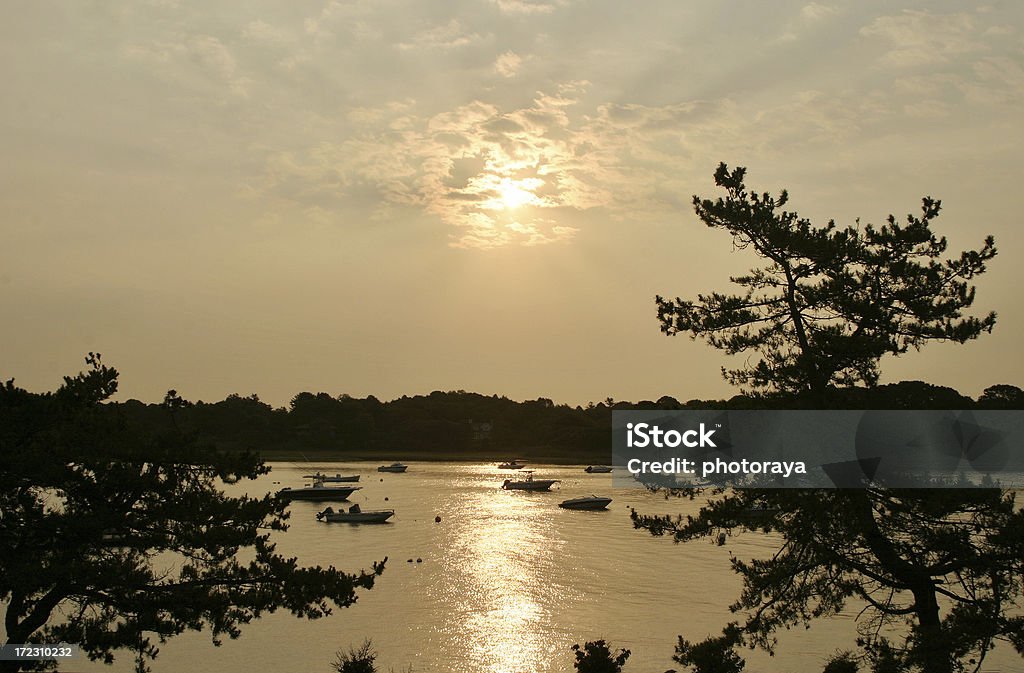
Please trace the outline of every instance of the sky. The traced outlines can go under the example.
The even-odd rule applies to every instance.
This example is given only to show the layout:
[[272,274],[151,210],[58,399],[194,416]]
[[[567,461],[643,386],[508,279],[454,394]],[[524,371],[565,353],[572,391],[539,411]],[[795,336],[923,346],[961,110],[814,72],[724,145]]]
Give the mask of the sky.
[[748,167],[747,184],[758,191],[790,191],[790,208],[818,223],[872,223],[918,211],[924,195],[944,202],[936,227],[957,253],[994,234],[999,254],[977,283],[976,315],[998,312],[996,331],[966,345],[938,344],[882,362],[883,382],[917,378],[975,395],[996,382],[1024,386],[1021,207],[1024,101],[1024,3],[752,2],[528,0],[104,1],[61,2],[35,0],[0,4],[0,377],[32,390],[52,390],[94,350],[122,373],[119,398],[158,402],[170,387],[192,401],[255,393],[276,407],[302,390],[390,399],[443,389],[579,404],[606,399],[717,398],[734,394],[719,371],[740,364],[699,341],[660,334],[653,298],[722,290],[758,261],[695,218],[691,196],[717,196],[712,177],[718,162]]

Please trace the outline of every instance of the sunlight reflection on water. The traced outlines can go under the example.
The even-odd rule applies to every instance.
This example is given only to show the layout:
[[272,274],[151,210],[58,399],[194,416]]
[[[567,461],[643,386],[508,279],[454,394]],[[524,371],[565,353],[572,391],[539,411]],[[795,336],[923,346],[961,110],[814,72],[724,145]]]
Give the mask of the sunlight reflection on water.
[[[351,497],[366,509],[393,508],[397,512],[391,524],[354,526],[316,522],[315,515],[325,504],[293,502],[290,531],[274,536],[279,552],[308,565],[331,565],[352,572],[388,555],[387,568],[371,591],[361,592],[355,605],[312,623],[278,612],[244,627],[241,639],[213,648],[207,634],[185,634],[163,644],[153,672],[248,673],[255,671],[330,672],[335,652],[372,637],[381,673],[403,673],[412,665],[414,673],[567,673],[573,670],[571,645],[601,638],[633,652],[625,671],[659,671],[680,667],[670,661],[678,635],[698,641],[736,618],[727,608],[739,595],[740,583],[728,566],[731,555],[747,559],[773,552],[776,541],[764,535],[742,535],[720,547],[701,541],[681,545],[634,530],[628,515],[631,506],[645,513],[692,513],[701,502],[664,498],[640,488],[612,488],[611,475],[588,475],[578,466],[536,466],[538,477],[563,479],[550,494],[503,490],[499,486],[509,474],[492,464],[411,463],[408,474],[378,474],[375,463],[317,464],[323,473],[359,472],[361,489]],[[748,671],[821,670],[827,657],[839,649],[852,649],[855,635],[850,612],[816,624],[811,631],[785,632],[775,659],[747,651]],[[314,466],[279,463],[259,482],[232,486],[231,492],[259,494],[286,486],[299,486]],[[614,498],[609,511],[583,512],[558,509],[559,501],[594,493]],[[131,671],[130,657],[120,656],[114,667],[76,661],[75,671]]]
[[544,597],[538,594],[553,589],[544,578],[549,575],[548,562],[561,544],[550,535],[550,524],[544,520],[544,508],[538,499],[542,494],[504,492],[495,497],[491,494],[476,494],[461,504],[472,516],[463,517],[447,556],[447,565],[457,577],[462,596],[470,597],[479,609],[468,614],[460,625],[479,670],[500,673],[523,670],[536,665],[538,653],[542,662],[556,645],[543,625],[550,613],[543,607]]

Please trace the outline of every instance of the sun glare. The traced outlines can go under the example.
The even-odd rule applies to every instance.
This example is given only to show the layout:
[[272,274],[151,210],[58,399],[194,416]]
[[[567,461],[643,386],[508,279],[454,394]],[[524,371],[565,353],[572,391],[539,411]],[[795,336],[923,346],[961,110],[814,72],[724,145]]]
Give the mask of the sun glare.
[[497,200],[500,207],[507,209],[515,209],[519,207],[537,202],[538,198],[530,189],[534,187],[529,180],[516,180],[509,178],[502,178],[500,182],[497,186],[497,191],[499,196]]
[[525,189],[514,181],[507,178],[502,180],[498,189],[500,194],[500,200],[502,205],[508,209],[515,209],[529,202],[535,198],[532,192]]

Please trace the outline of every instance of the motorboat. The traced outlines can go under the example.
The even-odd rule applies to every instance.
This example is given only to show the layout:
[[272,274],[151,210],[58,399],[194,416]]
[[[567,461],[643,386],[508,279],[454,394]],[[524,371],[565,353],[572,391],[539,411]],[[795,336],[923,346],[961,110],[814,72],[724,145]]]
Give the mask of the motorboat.
[[358,504],[354,504],[347,510],[336,511],[330,506],[316,515],[318,521],[356,523],[384,523],[394,515],[394,510],[369,510],[363,511]]
[[526,471],[524,479],[514,481],[510,479],[503,480],[502,488],[506,490],[516,490],[545,491],[549,490],[554,483],[560,482],[560,480],[554,479],[535,479],[532,471]]
[[591,465],[586,467],[584,471],[588,473],[608,473],[612,472],[613,467],[609,466],[599,466]]
[[504,462],[498,465],[498,469],[504,469],[515,470],[522,469],[526,466],[524,463],[520,463],[515,460]]
[[399,462],[396,462],[389,465],[379,466],[376,471],[381,472],[404,473],[409,467]]
[[612,498],[601,497],[594,495],[571,499],[560,502],[559,507],[567,509],[580,510],[605,510],[612,501]]
[[347,500],[350,495],[362,487],[344,486],[326,486],[323,479],[314,478],[310,486],[299,488],[286,487],[278,492],[278,497],[287,500],[326,501],[334,500],[339,501]]
[[325,475],[318,472],[312,475],[305,475],[305,478],[312,479],[319,479],[326,483],[339,483],[343,482],[352,483],[360,481],[360,475],[343,476],[339,473],[333,476]]

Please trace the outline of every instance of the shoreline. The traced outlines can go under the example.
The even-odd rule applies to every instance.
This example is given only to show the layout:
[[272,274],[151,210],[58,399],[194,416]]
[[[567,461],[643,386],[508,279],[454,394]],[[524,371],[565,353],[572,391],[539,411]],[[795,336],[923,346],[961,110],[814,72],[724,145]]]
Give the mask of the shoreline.
[[538,463],[560,465],[610,465],[611,456],[589,456],[598,459],[587,460],[588,456],[523,451],[517,454],[485,452],[404,452],[393,450],[374,452],[331,450],[315,450],[304,452],[281,450],[258,451],[261,460],[265,462],[367,462],[378,461],[427,462],[498,463],[513,459],[520,460],[527,463]]

